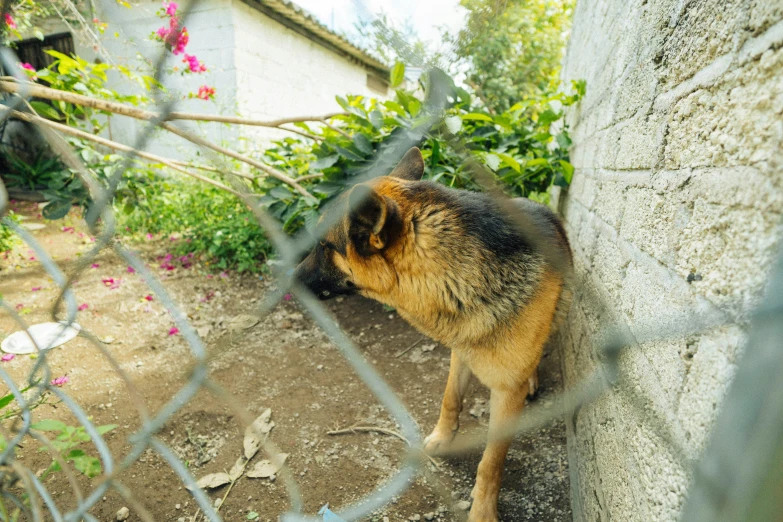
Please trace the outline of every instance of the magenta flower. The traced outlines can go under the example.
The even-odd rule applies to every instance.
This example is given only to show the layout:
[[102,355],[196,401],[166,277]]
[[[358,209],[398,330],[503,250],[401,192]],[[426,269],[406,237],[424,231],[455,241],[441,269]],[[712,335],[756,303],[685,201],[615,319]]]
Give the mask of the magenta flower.
[[156,36],[162,40],[166,40],[170,32],[170,29],[165,27],[161,27],[155,32]]
[[171,16],[175,16],[177,12],[178,6],[178,4],[174,2],[164,2],[163,5],[165,9],[166,15]]
[[210,87],[206,85],[202,85],[199,89],[196,97],[203,100],[207,101],[214,98],[216,92],[214,87]]
[[132,274],[135,273],[136,273],[136,271],[132,266],[128,266],[127,268],[127,272]]
[[149,233],[147,233],[146,236],[147,240],[149,240],[153,239],[153,234]]
[[13,29],[16,29],[17,27],[16,23],[14,19],[10,13],[5,13],[5,16],[4,16],[7,26]]
[[15,355],[11,353],[7,353],[0,357],[0,361],[5,362],[6,362],[13,360],[15,357]]
[[88,309],[89,307],[89,305],[85,303],[82,304],[77,307],[78,311],[83,311]]
[[286,293],[283,298],[285,301],[289,301],[292,300],[292,296],[290,293]]
[[180,332],[178,328],[177,327],[173,327],[169,330],[168,335],[170,336],[178,334]]
[[74,229],[73,227],[63,227],[62,230],[62,232],[69,232],[73,233]]
[[148,295],[143,298],[147,301],[153,301],[153,296],[148,294]]
[[30,63],[25,62],[19,64],[22,69],[28,70],[34,72],[36,71],[35,67],[30,64]]
[[68,375],[56,378],[51,381],[51,385],[56,386],[61,386],[69,382],[70,380],[68,376],[66,376]]
[[114,280],[116,279],[112,278],[103,278],[102,281],[104,285],[108,287],[112,290],[119,288],[119,287],[121,283],[121,279]]
[[97,263],[93,263],[91,266],[91,268],[96,269],[94,268],[99,268],[100,266],[101,265]]
[[32,286],[31,291],[36,292],[41,290],[43,288],[39,286],[40,287],[33,287]]
[[205,72],[207,69],[205,65],[201,62],[199,60],[196,56],[185,53],[183,59],[183,63],[187,63],[189,68],[190,72],[197,73]]
[[16,305],[15,308],[16,311],[21,311],[24,307],[25,306],[21,303],[20,303]]

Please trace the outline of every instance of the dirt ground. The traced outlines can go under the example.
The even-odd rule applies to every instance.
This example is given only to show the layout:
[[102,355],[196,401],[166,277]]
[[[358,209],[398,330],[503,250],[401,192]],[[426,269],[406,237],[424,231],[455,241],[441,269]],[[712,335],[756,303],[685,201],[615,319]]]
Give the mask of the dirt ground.
[[[289,456],[287,462],[301,489],[306,512],[314,514],[327,502],[333,510],[364,497],[393,474],[400,464],[405,442],[376,432],[329,436],[327,431],[358,425],[396,429],[392,420],[322,332],[299,309],[295,301],[283,302],[269,317],[249,328],[237,325],[236,317],[253,312],[271,284],[255,275],[211,274],[197,265],[186,268],[174,258],[174,270],[159,267],[172,240],[155,238],[136,246],[199,331],[210,352],[210,377],[231,395],[234,406],[242,407],[255,417],[269,407],[275,424],[269,439]],[[105,250],[79,278],[74,290],[79,304],[87,305],[77,321],[100,338],[140,392],[146,409],[154,415],[187,381],[193,358],[181,334],[168,335],[174,323],[159,301],[140,280],[117,255]],[[399,396],[426,435],[435,424],[448,369],[449,351],[417,333],[393,312],[360,297],[328,301],[327,306],[364,355]],[[546,428],[515,440],[508,458],[500,500],[502,521],[571,521],[564,423],[556,422]],[[63,387],[97,423],[119,425],[105,438],[117,462],[131,449],[128,440],[141,424],[137,402],[104,356],[81,336],[47,354],[54,376],[67,375],[71,380]],[[180,456],[196,477],[230,469],[242,451],[243,431],[231,407],[203,389],[169,420],[157,436]],[[420,476],[409,489],[367,520],[461,520],[454,503],[469,499],[479,454],[442,460],[429,479]],[[190,521],[197,511],[194,501],[162,457],[149,450],[118,479],[157,521]],[[30,323],[46,322],[57,289],[25,245],[0,260],[0,295]],[[228,521],[243,521],[254,511],[260,521],[273,521],[290,505],[282,480],[242,477],[234,484],[219,512]],[[25,224],[45,224],[33,233],[66,273],[93,243],[74,215],[53,223],[43,222],[33,204],[17,205],[16,210],[27,217]],[[474,381],[467,395],[460,434],[486,429],[488,392]],[[555,352],[542,361],[540,392],[535,401],[546,402],[561,388],[560,363]],[[128,502],[112,490],[90,512],[101,521],[112,521],[123,506],[131,508],[130,520],[141,520]],[[56,473],[45,482],[63,511],[74,506],[76,498],[63,473]],[[49,461],[29,439],[17,453],[20,462],[35,471],[45,468]],[[0,363],[20,383],[34,363],[28,356]],[[54,418],[76,424],[65,407],[44,405],[35,411],[35,419]],[[7,313],[0,312],[0,331],[4,337],[18,329]],[[435,492],[433,478],[444,485],[451,498],[446,501]],[[83,495],[101,479],[80,478]],[[213,500],[224,498],[228,485],[207,492]],[[95,456],[95,447],[83,446]]]

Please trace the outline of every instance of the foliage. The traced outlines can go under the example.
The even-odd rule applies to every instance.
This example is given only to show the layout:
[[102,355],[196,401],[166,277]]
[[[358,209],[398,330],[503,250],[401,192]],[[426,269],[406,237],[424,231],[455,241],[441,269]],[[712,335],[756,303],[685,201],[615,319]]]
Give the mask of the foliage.
[[[554,184],[564,186],[570,184],[573,168],[568,161],[568,148],[571,142],[566,127],[562,125],[563,107],[574,103],[584,94],[584,83],[576,82],[573,94],[558,93],[518,103],[499,114],[492,114],[478,107],[465,90],[452,85],[455,102],[445,111],[443,124],[433,130],[420,145],[425,161],[425,178],[456,188],[478,189],[462,157],[453,150],[446,139],[452,134],[463,142],[473,157],[494,172],[497,180],[509,195],[527,197],[543,202],[548,202],[548,188]],[[266,194],[259,200],[290,234],[303,225],[312,226],[317,219],[320,207],[351,184],[353,178],[367,170],[373,158],[393,137],[420,123],[424,101],[409,91],[397,90],[395,99],[384,101],[356,96],[337,99],[347,114],[335,117],[340,124],[341,133],[329,128],[313,129],[301,123],[301,128],[324,137],[322,141],[314,143],[297,138],[286,138],[278,141],[264,152],[265,159],[293,177],[320,172],[322,177],[307,182],[306,187],[318,200],[314,202],[301,197],[279,182],[268,180],[257,189]]]
[[233,195],[210,185],[205,185],[190,181],[178,181],[159,179],[157,183],[151,185],[130,211],[122,215],[121,224],[132,233],[177,234],[181,238],[173,244],[173,252],[179,256],[196,255],[210,267],[221,270],[234,269],[240,272],[256,272],[262,269],[263,261],[271,252],[271,246],[246,205]]
[[[56,420],[43,420],[31,425],[32,430],[51,433],[46,437],[50,438],[50,445],[52,449],[58,452],[63,461],[71,462],[76,470],[88,477],[93,478],[101,473],[101,463],[99,459],[89,455],[79,447],[82,443],[91,441],[91,437],[83,426],[73,427]],[[50,473],[62,470],[60,463],[55,458],[44,472],[41,478],[45,479]],[[96,426],[98,433],[102,435],[116,428],[117,425]],[[39,451],[47,451],[51,448],[42,447]]]
[[[0,221],[0,253],[4,253],[9,251],[20,242],[15,233],[7,226]],[[5,217],[14,221],[18,221],[18,217],[13,211],[9,211]]]
[[489,109],[498,112],[506,111],[520,100],[543,95],[556,89],[560,67],[572,10],[573,0],[461,0],[462,6],[468,9],[468,19],[464,29],[451,37],[457,56],[467,62],[467,82],[483,100]]

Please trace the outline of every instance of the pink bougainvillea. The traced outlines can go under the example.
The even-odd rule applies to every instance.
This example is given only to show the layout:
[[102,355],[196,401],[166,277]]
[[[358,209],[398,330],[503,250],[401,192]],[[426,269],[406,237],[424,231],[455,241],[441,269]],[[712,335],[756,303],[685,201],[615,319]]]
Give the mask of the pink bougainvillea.
[[170,336],[178,334],[180,331],[177,327],[173,327],[169,330],[168,335]]
[[15,357],[15,355],[10,353],[7,353],[0,357],[0,361],[5,362],[7,362],[13,360]]
[[22,69],[28,70],[34,72],[36,71],[35,67],[30,64],[30,63],[25,62],[19,64]]
[[13,17],[10,13],[5,13],[4,18],[5,18],[5,22],[8,27],[14,29],[18,28],[17,27],[16,23]]
[[189,71],[194,73],[198,73],[205,72],[207,69],[205,65],[194,55],[190,55],[185,53],[182,62],[188,64]]
[[68,376],[66,376],[68,375],[56,378],[51,381],[51,385],[60,387],[61,386],[68,383],[70,380]]
[[202,85],[199,89],[196,97],[206,101],[214,98],[215,92],[215,88],[206,85]]
[[174,2],[164,2],[163,4],[165,11],[166,15],[173,17],[177,14],[178,4]]

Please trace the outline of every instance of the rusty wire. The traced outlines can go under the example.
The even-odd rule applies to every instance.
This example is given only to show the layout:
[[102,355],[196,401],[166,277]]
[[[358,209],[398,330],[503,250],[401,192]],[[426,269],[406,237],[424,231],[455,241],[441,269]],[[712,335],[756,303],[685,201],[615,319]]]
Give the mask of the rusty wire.
[[[27,382],[38,382],[26,394],[0,366],[0,376],[21,409],[21,422],[17,424],[5,449],[0,454],[0,465],[8,465],[15,471],[29,500],[29,508],[18,494],[3,490],[2,495],[36,521],[44,519],[43,508],[54,521],[95,520],[89,512],[110,488],[124,496],[144,520],[152,518],[116,476],[133,465],[147,448],[156,452],[190,489],[205,517],[214,522],[222,520],[188,469],[165,443],[155,436],[165,423],[204,388],[232,407],[245,428],[253,421],[209,376],[206,347],[193,326],[159,280],[131,250],[113,240],[115,223],[111,204],[119,182],[135,158],[135,152],[126,153],[122,164],[104,188],[83,164],[63,138],[45,126],[36,127],[64,163],[75,170],[89,189],[94,202],[84,219],[97,240],[94,246],[67,277],[33,236],[7,218],[2,219],[36,254],[40,264],[61,289],[51,311],[53,318],[70,325],[76,318],[76,301],[70,289],[73,282],[101,251],[112,249],[132,267],[169,312],[196,360],[188,380],[157,413],[151,415],[140,400],[136,402],[142,428],[127,439],[132,449],[121,458],[115,458],[85,411],[64,391],[51,385],[46,353],[49,347],[42,347]],[[399,470],[363,500],[344,508],[337,514],[349,521],[363,518],[406,490],[419,473],[427,471],[417,424],[407,409],[316,298],[291,278],[297,261],[341,216],[334,213],[312,233],[289,238],[278,223],[251,197],[245,186],[235,180],[232,185],[249,207],[275,247],[279,258],[273,266],[277,283],[254,312],[260,317],[269,313],[289,291],[338,348],[343,357],[394,419],[409,444]],[[602,359],[594,372],[572,389],[561,394],[551,407],[533,405],[514,423],[499,432],[498,437],[527,432],[570,414],[614,387],[626,392],[626,397],[646,423],[657,433],[689,471],[695,458],[684,443],[676,420],[649,410],[646,398],[632,386],[624,386],[622,367],[619,362],[623,351],[652,340],[670,339],[710,329],[727,322],[728,318],[707,316],[693,312],[673,320],[666,327],[648,328],[645,335],[632,335],[622,318],[615,318],[607,327],[609,340],[596,348]],[[28,406],[45,393],[54,394],[91,436],[104,470],[91,491],[82,493],[71,479],[77,508],[63,513],[38,477],[14,459],[14,446],[28,435],[44,440],[30,430],[32,416]],[[537,244],[551,265],[573,280],[564,264],[542,240],[536,229],[508,203],[508,199],[495,184],[493,175],[473,159],[466,145],[443,129],[442,116],[448,101],[448,87],[442,74],[430,75],[430,92],[418,125],[386,143],[364,174],[354,179],[355,184],[385,174],[411,146],[419,144],[430,132],[441,131],[454,151],[461,155],[477,183],[491,194],[528,240]],[[289,497],[290,509],[280,517],[287,522],[315,522],[321,518],[304,513],[301,493],[290,470],[286,466],[281,473]],[[145,125],[136,138],[133,151],[143,151],[154,129],[166,122],[176,104],[158,99],[157,119]],[[89,340],[112,366],[133,396],[140,396],[132,382],[95,335],[84,329],[79,334]],[[597,290],[574,281],[575,289],[581,300],[604,313],[610,310]],[[486,437],[475,435],[456,440],[451,452],[460,453],[478,448],[486,442]],[[14,54],[8,49],[1,49],[0,60],[6,72],[17,74]],[[14,309],[0,299],[0,307],[25,331],[28,326]],[[26,97],[24,90],[13,97],[10,107],[24,112]],[[8,207],[8,194],[0,180],[0,217]],[[155,64],[155,76],[160,82],[166,55],[163,51]],[[435,490],[449,506],[453,501],[435,479]],[[184,8],[183,23],[190,14],[199,0],[193,0]],[[263,445],[270,458],[279,452],[272,444]],[[65,304],[65,317],[56,315],[61,303]],[[13,114],[9,109],[0,118]]]

